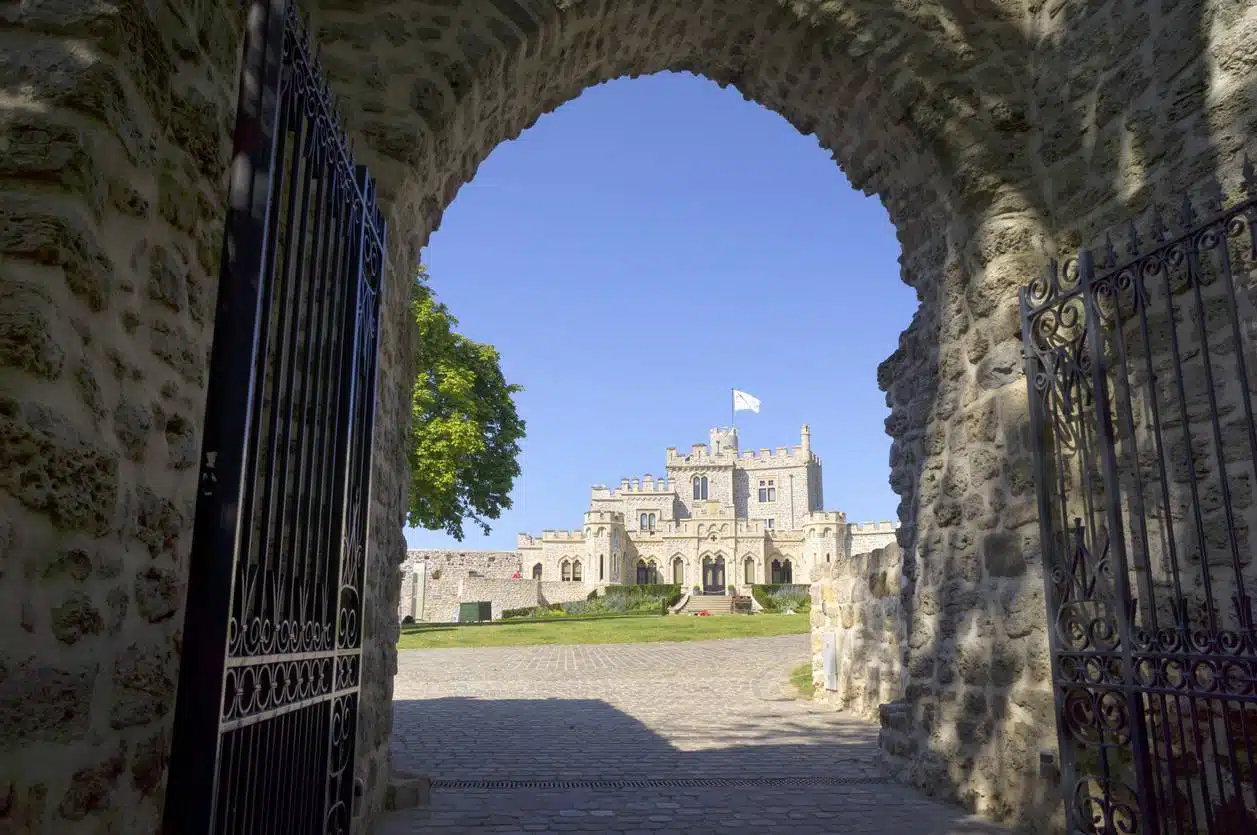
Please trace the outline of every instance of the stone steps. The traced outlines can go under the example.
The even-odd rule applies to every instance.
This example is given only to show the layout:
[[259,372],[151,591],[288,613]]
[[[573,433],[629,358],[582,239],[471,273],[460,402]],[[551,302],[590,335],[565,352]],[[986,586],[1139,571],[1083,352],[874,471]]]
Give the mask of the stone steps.
[[687,614],[693,614],[705,610],[710,612],[713,616],[732,614],[732,598],[724,595],[693,595],[689,600],[682,611]]

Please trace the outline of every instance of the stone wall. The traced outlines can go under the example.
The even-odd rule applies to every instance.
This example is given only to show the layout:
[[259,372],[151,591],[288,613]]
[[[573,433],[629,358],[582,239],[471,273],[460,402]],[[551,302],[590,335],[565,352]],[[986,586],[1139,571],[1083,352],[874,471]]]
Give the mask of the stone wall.
[[[901,600],[903,553],[897,543],[873,551],[840,559],[812,585],[812,641],[816,698],[868,720],[878,719],[880,705],[902,698],[904,685],[902,654],[907,636],[908,626]],[[826,633],[834,636],[837,665],[837,690],[825,688],[824,645]]]
[[475,599],[462,596],[463,581],[472,575],[497,580],[509,580],[517,572],[523,574],[518,553],[505,551],[437,550],[409,550],[401,568],[400,597],[396,611],[398,621],[410,614],[411,597],[420,570],[426,571],[423,594],[423,613],[415,619],[426,622],[444,623],[457,621],[458,603]]
[[897,542],[899,524],[888,522],[849,523],[847,530],[847,552],[851,554],[864,554]]
[[[359,158],[378,177],[390,225],[390,275],[385,294],[359,742],[369,820],[383,799],[400,574],[410,346],[404,293],[419,253],[455,195],[491,151],[594,83],[668,69],[698,71],[777,112],[832,153],[854,187],[881,197],[902,243],[901,274],[922,303],[878,377],[890,407],[891,483],[901,498],[907,685],[894,719],[902,740],[889,759],[903,779],[997,817],[1043,826],[1062,804],[1035,769],[1053,718],[1016,290],[1041,273],[1046,255],[1067,255],[1136,219],[1146,241],[1150,205],[1178,205],[1181,191],[1215,174],[1230,195],[1257,122],[1253,99],[1257,8],[1231,1],[986,4],[966,17],[937,2],[785,4],[763,0],[610,0],[600,3],[311,3],[322,60],[358,144]],[[154,830],[162,806],[200,439],[242,21],[235,5],[171,0],[157,8],[128,0],[116,3],[7,3],[0,12],[0,408],[0,795],[7,829],[60,835]],[[822,288],[813,302],[843,309],[839,292]]]
[[[496,580],[468,577],[461,581],[460,601],[489,601],[492,605],[492,619],[501,619],[504,610],[585,600],[591,592],[604,586],[572,582],[519,580]],[[449,610],[434,612],[433,620],[442,621]],[[457,620],[457,604],[453,604],[453,615],[449,620]]]

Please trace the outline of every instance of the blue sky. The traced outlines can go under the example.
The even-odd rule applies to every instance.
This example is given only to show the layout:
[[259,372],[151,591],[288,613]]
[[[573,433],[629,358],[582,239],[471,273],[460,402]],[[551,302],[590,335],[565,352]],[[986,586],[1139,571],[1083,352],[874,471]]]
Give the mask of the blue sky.
[[709,427],[730,422],[730,388],[740,388],[762,399],[761,413],[737,413],[742,448],[797,445],[801,423],[811,424],[814,450],[823,458],[826,509],[845,511],[851,521],[893,519],[898,499],[888,487],[887,408],[874,376],[916,308],[915,293],[900,281],[896,235],[880,202],[856,192],[814,137],[803,137],[780,116],[704,79],[682,74],[662,74],[593,87],[493,152],[449,208],[424,254],[436,292],[459,319],[461,332],[499,347],[506,379],[526,387],[517,402],[528,429],[512,504],[486,537],[472,527],[461,544],[438,532],[407,530],[410,547],[513,549],[517,532],[580,527],[591,484],[618,485],[620,478],[663,473],[664,449],[706,442]]

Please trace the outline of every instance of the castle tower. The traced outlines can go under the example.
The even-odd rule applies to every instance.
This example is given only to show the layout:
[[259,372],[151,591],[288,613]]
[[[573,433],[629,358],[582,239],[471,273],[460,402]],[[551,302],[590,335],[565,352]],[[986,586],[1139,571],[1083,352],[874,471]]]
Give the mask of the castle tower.
[[805,456],[809,454],[811,450],[811,437],[810,426],[807,424],[803,424],[801,430],[801,445],[802,451]]
[[622,583],[623,556],[626,540],[624,517],[622,513],[611,511],[588,511],[584,514],[585,534],[590,565],[587,583]]
[[736,457],[739,450],[737,431],[735,427],[713,427],[710,431],[710,447],[712,455],[731,454]]

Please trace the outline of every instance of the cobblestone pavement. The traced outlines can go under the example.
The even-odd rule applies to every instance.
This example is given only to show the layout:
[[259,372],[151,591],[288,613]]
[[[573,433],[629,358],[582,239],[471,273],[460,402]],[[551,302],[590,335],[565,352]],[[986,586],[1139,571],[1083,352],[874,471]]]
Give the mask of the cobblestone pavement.
[[992,835],[1006,831],[888,780],[875,763],[877,727],[789,697],[787,673],[809,657],[808,635],[660,644],[402,651],[395,686],[394,768],[434,780],[430,805],[385,816],[377,835],[422,833],[609,832],[759,833],[905,835]]

